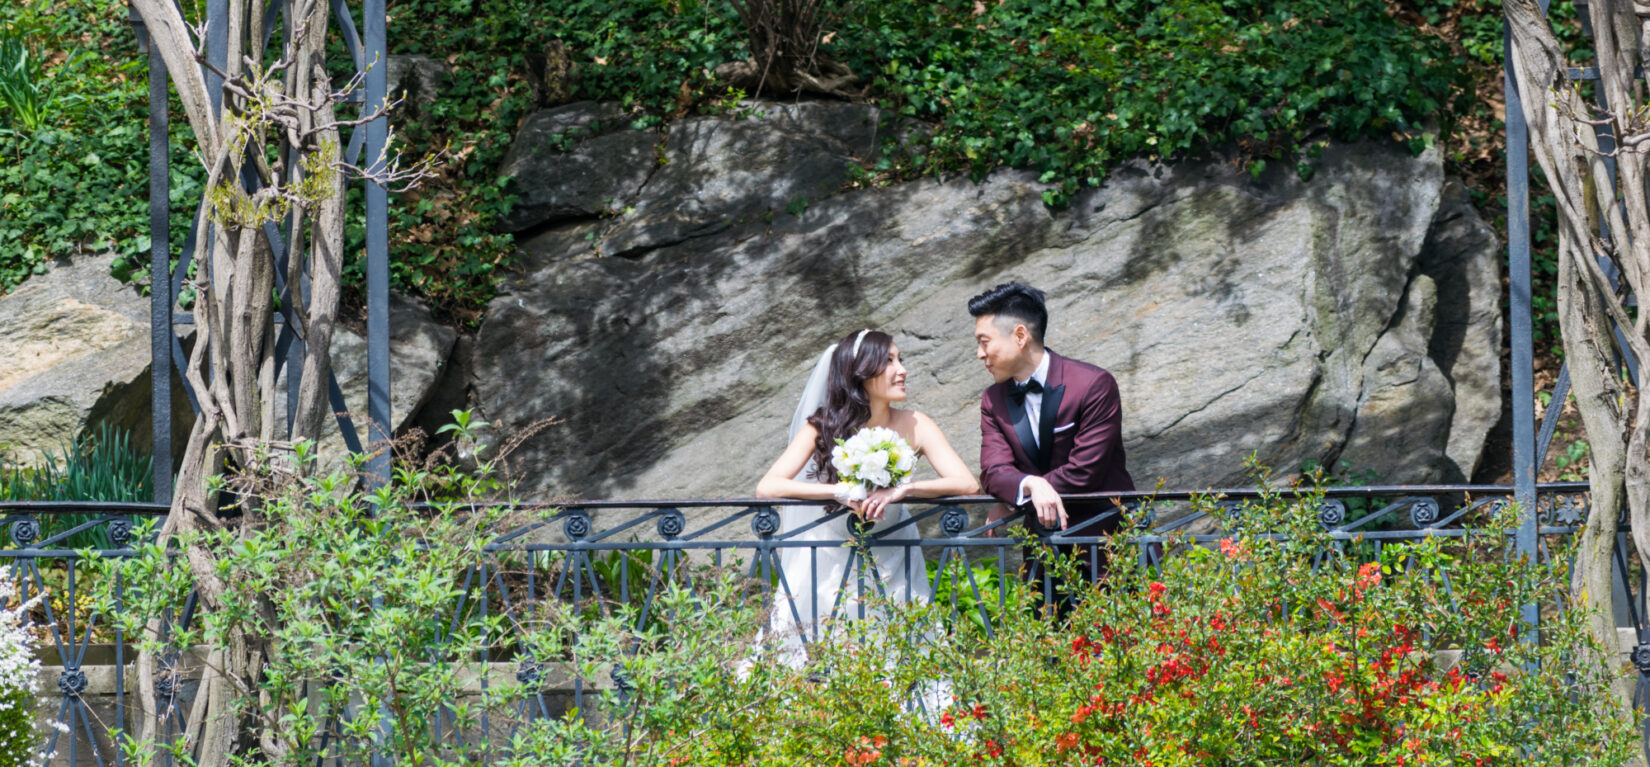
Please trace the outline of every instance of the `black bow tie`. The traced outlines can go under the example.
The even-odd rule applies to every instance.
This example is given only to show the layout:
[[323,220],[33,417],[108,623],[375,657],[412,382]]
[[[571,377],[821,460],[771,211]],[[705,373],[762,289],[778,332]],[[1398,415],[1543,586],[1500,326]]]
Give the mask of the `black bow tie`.
[[1009,395],[1018,404],[1023,406],[1025,402],[1027,394],[1035,393],[1041,395],[1044,391],[1044,386],[1037,379],[1033,378],[1024,383],[1010,382]]

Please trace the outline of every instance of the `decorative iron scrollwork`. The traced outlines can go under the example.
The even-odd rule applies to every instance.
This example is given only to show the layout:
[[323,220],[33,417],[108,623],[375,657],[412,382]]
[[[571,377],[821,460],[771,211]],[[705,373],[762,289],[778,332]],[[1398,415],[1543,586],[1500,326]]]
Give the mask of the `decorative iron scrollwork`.
[[1631,661],[1641,675],[1650,675],[1650,642],[1642,642],[1635,646],[1630,655]]
[[157,676],[155,682],[156,696],[164,700],[175,698],[180,691],[181,685],[178,675],[174,672],[164,672]]
[[77,697],[87,689],[87,679],[82,669],[65,669],[58,679],[58,687],[66,696]]
[[625,695],[631,692],[635,689],[634,685],[629,676],[627,669],[620,663],[616,663],[611,667],[610,676],[615,688],[621,695]]
[[1318,514],[1318,520],[1326,529],[1336,527],[1346,522],[1346,506],[1344,502],[1338,499],[1327,499],[1321,504]]
[[1589,513],[1590,497],[1586,494],[1553,494],[1540,497],[1537,502],[1538,518],[1541,524],[1548,525],[1578,526],[1584,523]]
[[529,688],[536,688],[542,683],[544,676],[544,670],[542,665],[534,661],[523,661],[519,667],[515,675],[518,682]]
[[1157,511],[1155,507],[1146,506],[1143,513],[1138,507],[1131,509],[1130,513],[1134,514],[1136,528],[1140,530],[1149,530],[1154,527],[1157,521]]
[[1437,522],[1440,517],[1440,510],[1437,501],[1431,498],[1416,498],[1410,507],[1410,516],[1412,524],[1417,527],[1427,527]]
[[10,533],[12,541],[19,546],[27,546],[40,538],[40,525],[35,519],[25,518],[12,522]]
[[969,518],[967,512],[960,507],[952,506],[945,508],[941,516],[941,529],[946,535],[954,537],[961,535],[967,529]]
[[658,533],[664,538],[673,538],[682,534],[685,529],[685,516],[679,509],[663,509],[657,522]]
[[751,528],[757,534],[763,536],[770,536],[779,532],[780,520],[778,512],[773,507],[759,507],[752,519]]
[[131,520],[123,518],[118,518],[109,522],[107,529],[109,540],[116,546],[124,546],[131,540],[134,530],[134,526]]
[[580,509],[569,512],[563,523],[564,534],[570,539],[577,540],[587,537],[591,531],[591,519],[589,513]]

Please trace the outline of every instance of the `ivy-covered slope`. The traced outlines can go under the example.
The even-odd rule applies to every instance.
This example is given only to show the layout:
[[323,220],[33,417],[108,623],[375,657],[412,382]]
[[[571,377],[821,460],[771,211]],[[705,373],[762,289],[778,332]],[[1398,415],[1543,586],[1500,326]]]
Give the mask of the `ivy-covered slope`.
[[[1483,103],[1472,91],[1474,75],[1492,67],[1499,52],[1498,4],[1481,0],[941,0],[854,2],[827,22],[822,52],[857,73],[859,97],[935,126],[929,151],[917,160],[890,153],[862,175],[858,183],[883,183],[936,172],[984,173],[997,166],[1033,169],[1054,186],[1047,201],[1056,205],[1081,186],[1099,183],[1114,165],[1136,156],[1181,157],[1215,145],[1237,146],[1254,169],[1282,161],[1309,175],[1314,148],[1321,139],[1393,135],[1414,145],[1459,141],[1453,132]],[[558,99],[620,100],[641,125],[732,108],[745,94],[727,89],[711,70],[746,56],[743,29],[725,0],[389,0],[391,53],[435,55],[451,70],[440,100],[397,127],[409,155],[445,149],[447,160],[437,180],[392,205],[394,283],[429,298],[448,316],[471,321],[493,293],[497,274],[511,263],[513,242],[493,228],[512,201],[496,171],[516,127],[528,113]],[[145,76],[121,0],[21,0],[0,7],[0,37],[16,37],[45,56],[38,81],[54,100],[38,125],[26,125],[0,94],[0,292],[9,290],[50,255],[79,247],[112,248],[138,264],[146,260]],[[194,162],[174,145],[174,249],[182,239],[192,205]]]

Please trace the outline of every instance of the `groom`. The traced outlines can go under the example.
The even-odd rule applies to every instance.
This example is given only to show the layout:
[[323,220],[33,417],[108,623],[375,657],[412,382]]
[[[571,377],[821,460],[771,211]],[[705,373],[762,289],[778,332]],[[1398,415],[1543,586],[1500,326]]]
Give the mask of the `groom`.
[[[1062,530],[1095,518],[1115,506],[1110,502],[1075,504],[1069,510],[1060,495],[1135,489],[1126,467],[1121,434],[1122,411],[1114,376],[1099,367],[1054,354],[1043,346],[1047,320],[1043,292],[1017,281],[996,286],[971,299],[967,308],[975,320],[976,353],[996,382],[983,393],[981,408],[981,479],[987,493],[1016,508],[1032,507],[1042,527]],[[1121,521],[1117,515],[1103,522],[1082,529],[1083,536],[1112,531]],[[1012,513],[1008,506],[998,506],[989,517],[992,522]]]

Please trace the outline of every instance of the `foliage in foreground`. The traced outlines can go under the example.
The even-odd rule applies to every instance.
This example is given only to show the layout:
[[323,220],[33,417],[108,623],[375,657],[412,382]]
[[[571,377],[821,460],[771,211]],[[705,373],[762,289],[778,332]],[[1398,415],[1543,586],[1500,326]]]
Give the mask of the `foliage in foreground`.
[[[1547,619],[1540,644],[1522,644],[1518,605],[1564,591],[1562,572],[1509,557],[1509,511],[1474,537],[1386,546],[1382,551],[1331,542],[1316,522],[1319,494],[1279,492],[1224,515],[1230,535],[1212,547],[1176,544],[1161,572],[1142,570],[1120,555],[1107,582],[1087,595],[1064,622],[1039,619],[1033,597],[1016,587],[994,633],[935,631],[938,617],[911,610],[891,626],[855,627],[818,651],[804,672],[758,663],[748,676],[709,672],[703,658],[676,650],[662,634],[624,632],[619,621],[586,628],[586,643],[572,649],[593,675],[617,663],[635,689],[606,695],[592,708],[600,727],[569,719],[540,726],[541,742],[564,744],[552,763],[742,765],[815,764],[1158,765],[1617,765],[1631,753],[1631,725],[1608,685],[1621,669],[1580,663],[1586,634],[1576,613]],[[724,612],[699,614],[673,637],[735,620]],[[909,709],[938,690],[941,706],[923,712]],[[630,659],[621,651],[638,643],[643,651]]]
[[[1561,568],[1524,562],[1510,552],[1512,511],[1481,520],[1471,536],[1386,545],[1331,540],[1317,522],[1321,490],[1276,490],[1234,509],[1199,501],[1228,531],[1217,541],[1170,540],[1162,569],[1140,566],[1138,530],[1119,534],[1105,582],[1076,594],[1068,616],[1052,620],[1019,582],[995,583],[1003,601],[990,626],[949,614],[951,600],[930,609],[887,606],[888,619],[840,625],[803,670],[779,664],[758,638],[767,589],[730,572],[676,561],[642,621],[637,604],[567,603],[524,553],[485,550],[508,517],[476,502],[497,488],[451,469],[403,467],[385,489],[363,494],[343,475],[313,479],[284,471],[309,460],[307,444],[273,454],[227,486],[249,500],[223,530],[182,541],[220,556],[228,608],[198,615],[194,627],[157,634],[152,619],[183,606],[191,583],[176,558],[153,544],[128,561],[103,563],[129,585],[120,624],[153,655],[202,644],[210,651],[236,634],[269,638],[260,685],[243,696],[245,764],[311,765],[322,752],[344,764],[365,764],[377,738],[402,763],[534,765],[1349,765],[1617,765],[1631,752],[1631,726],[1609,684],[1622,670],[1586,644],[1579,611],[1546,617],[1539,644],[1524,643],[1518,607],[1565,591]],[[538,684],[564,668],[612,685],[588,693],[584,712],[531,721]],[[126,742],[136,762],[184,749],[182,742],[135,738]],[[512,609],[478,608],[478,589],[506,589]],[[484,713],[509,742],[476,737]],[[486,672],[481,659],[509,659],[509,673]]]
[[35,600],[23,601],[15,583],[10,577],[0,577],[0,767],[17,767],[39,764],[47,760],[43,749],[46,733],[36,725],[36,697],[40,688],[40,664],[33,654],[29,635],[23,623]]

